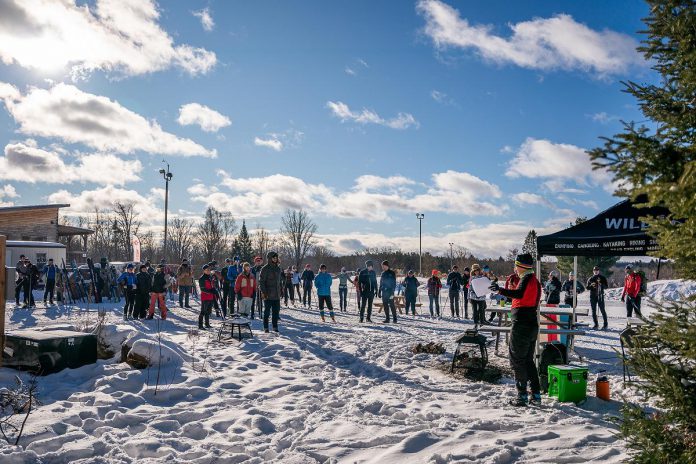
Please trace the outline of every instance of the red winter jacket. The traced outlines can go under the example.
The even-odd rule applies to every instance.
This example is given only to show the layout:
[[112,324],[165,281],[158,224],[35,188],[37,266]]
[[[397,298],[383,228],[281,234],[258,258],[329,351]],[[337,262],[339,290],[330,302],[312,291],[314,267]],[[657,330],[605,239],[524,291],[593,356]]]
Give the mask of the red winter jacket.
[[505,288],[508,289],[516,289],[520,282],[520,280],[519,276],[515,273],[513,273],[508,276],[505,282]]
[[204,274],[199,278],[200,296],[201,301],[214,301],[217,292],[214,281],[215,277],[211,274],[210,277]]
[[252,298],[256,290],[256,280],[251,272],[247,275],[243,272],[239,274],[235,282],[234,290],[236,294],[240,294],[244,298]]
[[634,272],[626,275],[622,297],[623,298],[628,295],[632,298],[636,298],[640,291],[641,283],[641,278],[639,274]]
[[499,294],[512,299],[512,311],[511,320],[516,321],[538,324],[536,311],[541,298],[541,285],[533,272],[529,272],[523,276],[517,287],[513,289],[500,289]]

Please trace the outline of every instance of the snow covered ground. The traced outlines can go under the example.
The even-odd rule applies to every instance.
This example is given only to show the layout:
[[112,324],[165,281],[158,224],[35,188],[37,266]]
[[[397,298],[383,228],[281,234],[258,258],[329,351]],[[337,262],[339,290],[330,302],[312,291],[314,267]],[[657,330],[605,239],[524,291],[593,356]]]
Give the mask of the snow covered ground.
[[[594,379],[601,370],[610,377],[613,399],[623,393],[636,402],[643,399],[621,385],[621,364],[613,351],[619,347],[618,334],[625,324],[621,302],[609,300],[610,331],[589,333],[577,339],[577,352],[591,371],[588,400],[581,405],[563,404],[547,398],[542,408],[514,408],[505,404],[513,394],[512,380],[505,376],[499,385],[472,381],[446,371],[455,336],[471,326],[471,322],[451,319],[434,320],[421,316],[400,318],[397,325],[383,325],[381,315],[373,315],[374,325],[358,325],[353,296],[348,312],[337,314],[338,324],[321,323],[317,309],[282,309],[281,335],[263,334],[258,320],[253,323],[256,338],[242,342],[216,342],[213,332],[191,333],[196,324],[198,303],[190,310],[173,307],[169,319],[160,325],[164,352],[159,384],[156,389],[157,366],[138,371],[114,358],[40,378],[38,396],[42,404],[30,417],[19,447],[0,445],[0,463],[128,463],[171,462],[204,463],[273,462],[301,463],[324,462],[425,463],[465,462],[488,463],[535,462],[620,462],[626,455],[611,418],[619,415],[620,403],[594,398]],[[95,307],[88,312],[77,308],[38,308],[33,311],[7,309],[7,330],[22,328],[83,327],[96,323]],[[123,322],[119,305],[106,304],[110,338],[119,343],[127,337],[138,337],[141,352],[157,340],[157,320]],[[448,353],[438,356],[410,352],[414,342],[445,342]],[[1,368],[0,387],[11,384],[17,371]],[[673,290],[668,281],[651,283],[658,293]],[[491,346],[491,362],[507,367],[507,358],[493,355]],[[679,288],[693,288],[693,283],[676,283]]]

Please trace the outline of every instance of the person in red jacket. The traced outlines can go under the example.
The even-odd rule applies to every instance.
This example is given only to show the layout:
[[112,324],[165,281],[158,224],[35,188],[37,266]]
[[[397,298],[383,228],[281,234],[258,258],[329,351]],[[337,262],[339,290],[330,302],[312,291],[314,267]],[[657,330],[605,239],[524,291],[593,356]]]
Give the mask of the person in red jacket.
[[627,317],[632,317],[634,309],[637,317],[642,317],[641,308],[641,298],[640,291],[642,282],[641,280],[641,276],[633,271],[631,265],[627,265],[625,268],[626,272],[624,287],[621,299],[626,305]]
[[214,281],[215,276],[211,274],[211,266],[207,264],[203,266],[203,273],[198,280],[200,289],[201,310],[199,316],[199,329],[211,328],[209,320],[218,292]]
[[246,317],[253,313],[253,299],[256,291],[257,285],[255,277],[251,272],[250,263],[246,262],[242,264],[243,271],[237,276],[234,286],[234,293],[237,297],[239,302],[239,314]]
[[[534,260],[531,254],[526,253],[517,256],[515,263],[515,271],[521,281],[513,288],[500,288],[498,284],[494,282],[489,289],[505,297],[512,299],[512,310],[511,315],[512,325],[509,343],[509,355],[511,366],[514,372],[517,390],[517,398],[510,403],[515,406],[525,406],[529,403],[540,404],[541,400],[539,377],[534,359],[535,346],[537,342],[539,328],[537,310],[541,297],[541,286],[533,270],[532,271]],[[532,399],[528,398],[527,387],[528,382],[532,393]]]

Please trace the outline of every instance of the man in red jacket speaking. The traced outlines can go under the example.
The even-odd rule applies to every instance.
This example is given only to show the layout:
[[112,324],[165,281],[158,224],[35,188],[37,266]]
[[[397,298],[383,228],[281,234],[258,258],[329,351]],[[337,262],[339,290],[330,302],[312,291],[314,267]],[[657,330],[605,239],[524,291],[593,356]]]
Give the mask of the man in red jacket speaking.
[[[541,400],[539,376],[534,360],[535,345],[537,341],[539,327],[537,316],[537,310],[541,297],[541,286],[533,270],[534,259],[530,254],[526,253],[517,256],[515,263],[515,271],[520,279],[519,284],[514,288],[500,288],[496,282],[489,288],[501,295],[512,299],[512,326],[509,344],[509,354],[511,366],[514,372],[517,390],[517,398],[509,402],[515,406],[525,406],[529,403],[534,404],[540,404]],[[530,400],[527,391],[528,382],[533,396]]]

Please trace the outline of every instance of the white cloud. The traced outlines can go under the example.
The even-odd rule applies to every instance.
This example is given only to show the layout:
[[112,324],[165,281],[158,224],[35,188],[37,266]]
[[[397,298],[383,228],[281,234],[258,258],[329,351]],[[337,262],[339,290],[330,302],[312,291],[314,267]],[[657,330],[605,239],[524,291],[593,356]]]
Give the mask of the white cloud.
[[0,207],[14,206],[14,202],[10,201],[6,201],[7,199],[18,198],[20,194],[17,194],[16,189],[10,184],[6,184],[0,187]]
[[542,196],[537,194],[525,192],[521,192],[512,195],[512,199],[516,204],[521,205],[539,205],[548,207],[554,209],[554,207],[552,203]]
[[275,151],[281,151],[283,148],[283,143],[279,140],[275,138],[271,138],[263,139],[259,137],[254,137],[254,145],[269,148]]
[[609,115],[608,113],[604,112],[600,112],[590,115],[589,115],[592,120],[596,122],[598,122],[602,124],[607,124],[613,121],[618,120],[619,120],[619,117],[614,115]]
[[201,10],[192,12],[193,15],[199,19],[204,30],[209,31],[213,31],[215,24],[211,14],[210,9],[207,7]]
[[153,154],[217,157],[217,150],[209,150],[189,139],[179,137],[163,130],[157,122],[146,118],[122,106],[117,102],[108,98],[84,92],[74,86],[61,83],[49,89],[31,88],[25,96],[8,94],[4,100],[8,110],[20,127],[19,131],[27,135],[58,138],[67,143],[81,143],[100,151],[111,151],[125,153],[141,151]]
[[129,190],[112,186],[107,186],[91,190],[83,190],[77,193],[72,193],[67,190],[60,190],[48,195],[46,199],[49,203],[64,203],[72,205],[64,211],[70,215],[84,215],[93,213],[97,209],[111,209],[115,203],[133,204],[137,219],[145,225],[159,225],[164,219],[163,202],[158,194],[152,193],[147,197],[142,195],[135,190]]
[[455,104],[454,100],[445,93],[437,90],[432,90],[430,94],[431,98],[435,101],[446,106],[450,106]]
[[84,76],[95,70],[101,70],[119,75],[131,76],[159,71],[176,66],[193,75],[208,72],[216,63],[216,57],[213,52],[185,44],[175,45],[172,37],[158,25],[159,13],[156,3],[152,0],[96,0],[95,5],[76,4],[75,0],[6,0],[0,3],[0,24],[0,59],[7,64],[16,63],[24,67],[54,72],[68,69],[75,77]]
[[339,118],[342,122],[351,121],[361,124],[375,124],[380,125],[394,129],[403,130],[412,127],[419,127],[419,123],[411,113],[398,113],[396,117],[389,119],[384,119],[375,112],[364,108],[359,112],[355,112],[350,109],[346,103],[338,102],[328,101],[326,105],[331,111],[334,116]]
[[[477,256],[482,257],[495,258],[506,255],[511,248],[521,246],[525,236],[532,229],[536,229],[541,234],[556,231],[551,227],[538,227],[530,223],[520,222],[491,223],[486,225],[469,223],[461,225],[454,231],[440,235],[433,234],[428,232],[427,215],[424,221],[423,250],[441,256],[449,256],[449,248],[448,243],[452,242],[467,249]],[[417,252],[419,248],[419,238],[418,233],[407,235],[368,233],[361,231],[354,231],[344,234],[317,234],[320,244],[327,246],[338,254],[349,254],[356,250],[368,247],[373,248],[388,247]]]
[[354,64],[345,66],[344,71],[347,74],[353,76],[357,76],[360,68],[365,69],[370,67],[367,62],[360,58],[359,59],[354,60]]
[[508,170],[505,174],[509,177],[546,178],[564,178],[582,181],[593,174],[591,163],[588,155],[585,149],[570,144],[554,143],[548,140],[527,138],[516,154],[514,159],[510,162]]
[[64,162],[60,153],[39,148],[35,140],[29,139],[23,142],[11,143],[5,146],[4,156],[0,157],[0,179],[32,183],[49,183],[68,184],[76,182],[87,182],[105,184],[122,185],[126,183],[140,180],[139,174],[142,170],[142,163],[138,160],[124,160],[111,154],[95,154],[79,155],[76,163],[68,164]]
[[484,59],[497,63],[511,63],[524,68],[544,70],[562,69],[587,71],[601,76],[623,74],[634,66],[644,64],[636,49],[638,42],[630,36],[606,29],[598,31],[575,21],[570,15],[560,14],[550,18],[539,18],[510,25],[513,34],[508,37],[496,35],[491,25],[471,25],[467,19],[461,17],[458,10],[440,0],[419,0],[417,10],[425,19],[425,33],[433,42],[438,49],[445,49],[450,47],[477,51]]
[[204,105],[196,103],[191,103],[180,106],[179,115],[177,121],[181,126],[195,124],[200,126],[203,131],[210,132],[216,132],[220,129],[231,125],[230,119],[226,116]]
[[338,193],[323,184],[312,184],[295,177],[279,174],[257,178],[233,178],[222,172],[218,172],[222,177],[219,188],[210,189],[200,183],[188,188],[193,200],[245,217],[266,217],[280,214],[286,209],[305,209],[319,212],[331,217],[364,219],[370,221],[392,221],[391,215],[395,213],[434,212],[472,216],[500,215],[508,209],[506,205],[498,205],[485,199],[500,198],[501,194],[498,187],[469,174],[448,171],[432,175],[432,185],[420,186],[423,192],[414,192],[406,186],[417,186],[415,181],[399,176],[385,178],[372,175],[358,177],[351,189]]

